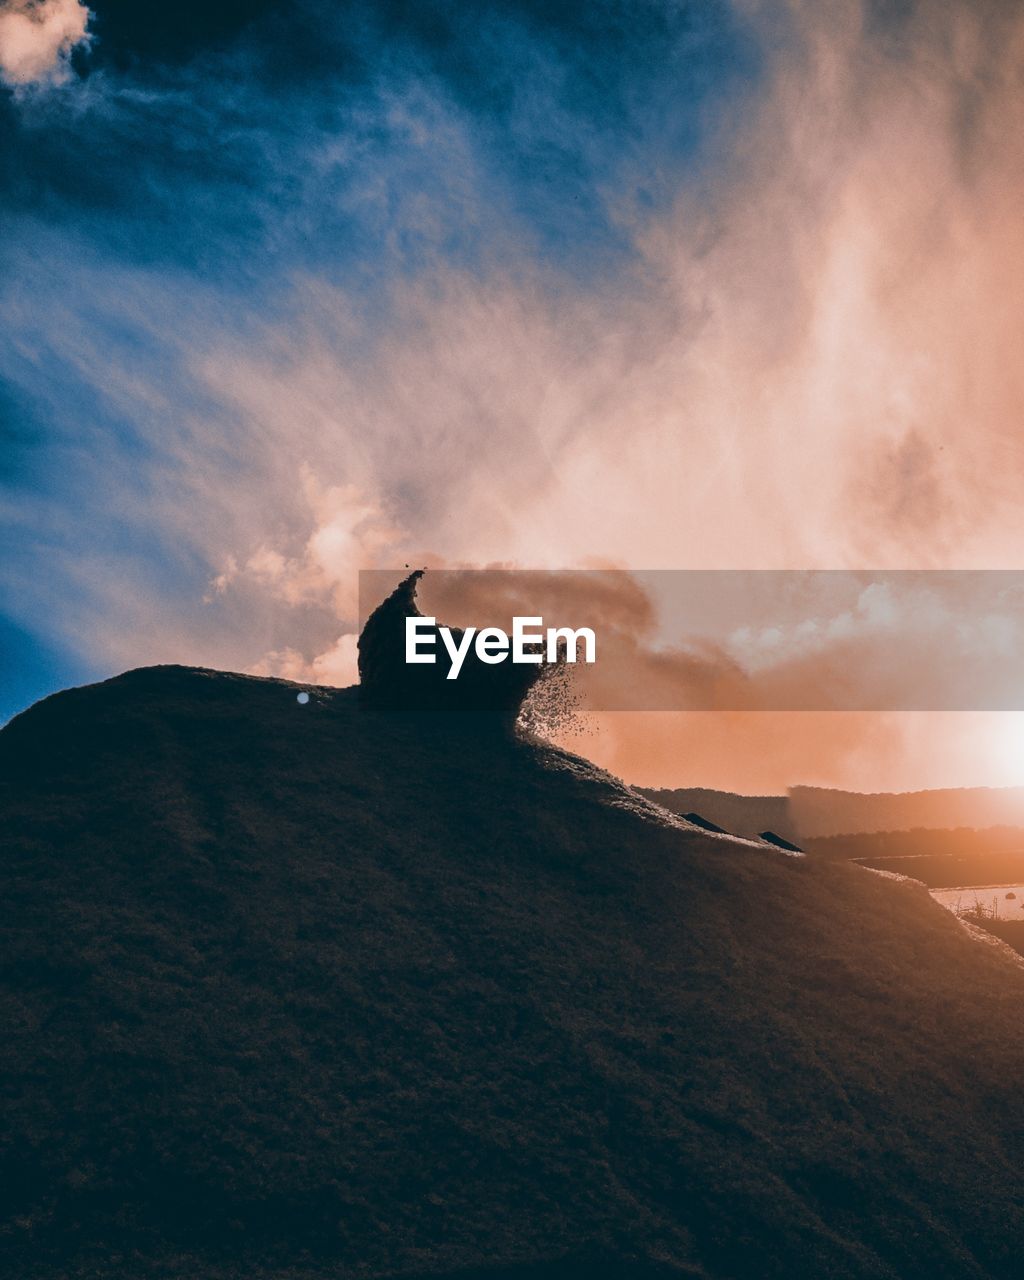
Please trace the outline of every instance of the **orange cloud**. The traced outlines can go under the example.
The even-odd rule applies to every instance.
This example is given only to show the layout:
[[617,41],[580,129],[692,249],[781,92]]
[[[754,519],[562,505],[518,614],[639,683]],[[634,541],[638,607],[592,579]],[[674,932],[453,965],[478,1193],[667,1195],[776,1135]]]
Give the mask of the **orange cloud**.
[[87,27],[92,15],[86,5],[77,0],[4,0],[0,5],[0,80],[16,89],[35,84],[59,84],[69,77],[68,61],[74,47],[88,41]]

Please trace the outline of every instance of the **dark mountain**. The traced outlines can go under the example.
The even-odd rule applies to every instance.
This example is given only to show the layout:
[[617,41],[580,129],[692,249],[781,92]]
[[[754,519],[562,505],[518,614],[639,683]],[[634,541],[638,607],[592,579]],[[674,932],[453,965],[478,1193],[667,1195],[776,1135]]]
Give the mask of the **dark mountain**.
[[157,667],[45,700],[0,731],[3,932],[0,1154],[2,1274],[25,1280],[289,1280],[442,1277],[562,1280],[567,1277],[1017,1277],[1024,1221],[1024,971],[999,944],[980,942],[915,883],[882,877],[845,861],[803,858],[690,828],[578,759],[471,723],[359,709],[354,690],[317,690],[300,706],[295,685],[195,670]]

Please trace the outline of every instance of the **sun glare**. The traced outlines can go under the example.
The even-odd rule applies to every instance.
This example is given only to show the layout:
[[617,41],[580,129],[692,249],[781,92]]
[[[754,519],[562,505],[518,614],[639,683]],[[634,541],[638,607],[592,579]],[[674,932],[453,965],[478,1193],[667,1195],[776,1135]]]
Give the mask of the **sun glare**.
[[992,764],[993,784],[1007,786],[1024,785],[1024,712],[1000,712],[1000,723],[993,738]]

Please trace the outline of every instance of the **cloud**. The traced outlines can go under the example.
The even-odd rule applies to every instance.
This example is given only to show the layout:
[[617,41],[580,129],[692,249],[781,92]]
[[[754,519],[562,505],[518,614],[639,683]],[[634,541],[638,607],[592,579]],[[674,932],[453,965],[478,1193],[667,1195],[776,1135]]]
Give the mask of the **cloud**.
[[[640,711],[644,710],[799,711],[1001,710],[1021,708],[1020,654],[1024,649],[1024,577],[1019,573],[818,573],[696,572],[635,574],[611,570],[531,572],[513,569],[455,571],[428,572],[418,591],[421,610],[451,625],[496,625],[510,631],[513,616],[543,616],[546,625],[591,628],[599,639],[600,661],[575,671],[575,701],[581,709]],[[394,576],[364,575],[364,614],[391,590]]]
[[338,687],[348,687],[358,683],[358,637],[354,632],[341,634],[329,649],[309,660],[299,650],[287,649],[269,652],[249,668],[251,674],[281,678],[299,682]]
[[990,566],[1015,563],[1024,523],[1017,495],[1024,470],[1017,426],[1024,404],[1016,347],[1024,319],[1024,235],[1016,215],[1024,166],[1024,101],[1015,72],[1024,23],[1008,9],[918,4],[897,34],[871,28],[867,6],[835,0],[824,6],[791,4],[785,43],[773,50],[766,7],[753,6],[751,21],[770,53],[762,91],[719,122],[717,166],[695,183],[680,175],[673,207],[625,220],[635,257],[610,277],[583,279],[524,250],[513,271],[495,263],[471,273],[432,253],[414,277],[399,276],[387,288],[385,332],[360,334],[358,358],[351,356],[352,301],[340,291],[300,284],[294,309],[304,320],[249,344],[242,357],[211,357],[209,386],[281,440],[297,430],[295,406],[324,423],[324,483],[336,466],[387,505],[417,548],[443,558],[553,566],[593,559],[650,567]]
[[10,87],[23,88],[32,85],[53,85],[65,82],[70,76],[69,60],[75,47],[88,43],[90,38],[87,28],[92,16],[87,6],[79,0],[4,0],[0,5],[0,79]]
[[[148,83],[98,76],[78,116],[46,114],[44,142],[66,128],[57,173],[76,154],[89,207],[59,227],[22,215],[7,236],[2,316],[15,340],[4,369],[50,433],[33,459],[38,490],[6,499],[16,535],[5,587],[22,620],[59,628],[108,663],[145,662],[172,651],[185,660],[313,672],[353,630],[355,570],[388,563],[738,567],[990,567],[1016,564],[1024,532],[1020,333],[1024,328],[1024,233],[1019,216],[1024,159],[1023,18],[1015,4],[929,1],[890,7],[856,1],[744,3],[732,15],[757,64],[724,94],[699,96],[697,81],[721,79],[728,52],[703,61],[661,33],[637,57],[595,61],[583,77],[565,48],[506,29],[473,47],[498,49],[512,70],[460,87],[398,41],[357,89],[325,76],[273,92],[240,55]],[[686,150],[667,122],[700,121]],[[627,61],[648,79],[615,80]]]
[[403,531],[391,524],[377,500],[367,500],[355,485],[320,487],[308,462],[300,465],[299,476],[314,528],[301,550],[291,557],[264,544],[257,547],[242,566],[230,555],[224,570],[214,578],[211,587],[216,595],[225,593],[239,577],[247,576],[289,606],[325,600],[339,619],[353,619],[358,613],[358,575],[360,567],[385,562],[397,562],[402,553]]

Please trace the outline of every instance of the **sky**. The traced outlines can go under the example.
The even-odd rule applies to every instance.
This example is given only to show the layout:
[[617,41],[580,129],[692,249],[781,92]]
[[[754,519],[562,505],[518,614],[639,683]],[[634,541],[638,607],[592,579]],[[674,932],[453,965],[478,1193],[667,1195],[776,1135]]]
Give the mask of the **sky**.
[[[294,3],[0,1],[0,718],[55,689],[149,663],[174,661],[336,684],[352,680],[359,569],[404,564],[637,569],[1020,569],[1024,530],[1024,368],[1018,355],[1024,324],[1024,12],[1005,0],[700,0]],[[1024,781],[1024,735],[1017,717],[736,714],[603,719],[575,744],[632,781],[769,789],[809,780],[864,788]]]

